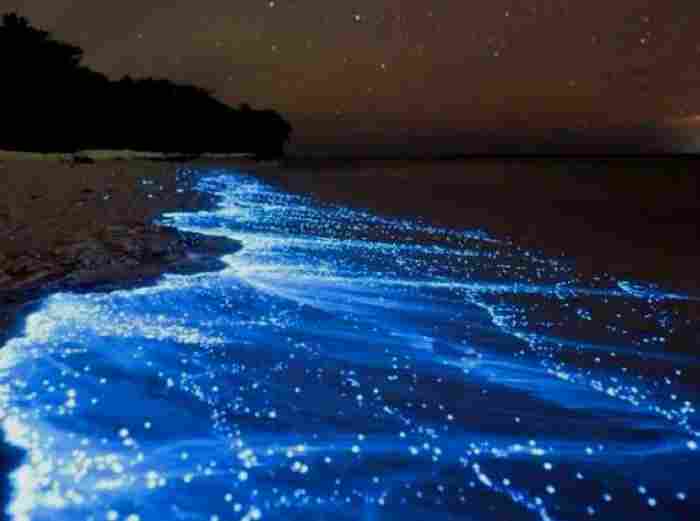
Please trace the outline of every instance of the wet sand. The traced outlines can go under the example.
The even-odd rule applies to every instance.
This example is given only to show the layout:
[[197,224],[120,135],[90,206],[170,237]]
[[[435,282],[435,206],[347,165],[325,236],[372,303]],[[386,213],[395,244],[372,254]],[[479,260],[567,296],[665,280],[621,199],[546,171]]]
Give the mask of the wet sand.
[[40,292],[137,282],[200,260],[207,249],[226,248],[213,239],[195,239],[169,228],[151,224],[163,212],[197,208],[210,204],[206,195],[190,190],[198,176],[183,174],[198,166],[217,166],[254,171],[294,192],[314,195],[322,200],[369,208],[383,214],[417,216],[434,224],[485,230],[497,237],[508,237],[516,244],[572,259],[580,271],[590,275],[610,273],[616,277],[647,281],[696,294],[700,289],[697,267],[700,263],[700,204],[698,200],[700,160],[683,159],[552,160],[390,161],[315,161],[289,160],[283,163],[258,163],[248,160],[200,160],[182,164],[146,161],[99,161],[93,164],[77,165],[45,161],[0,161],[0,336],[7,333],[12,315]]
[[53,161],[18,160],[0,162],[0,340],[10,334],[16,315],[47,292],[68,289],[76,291],[99,288],[109,289],[125,284],[142,283],[167,271],[212,269],[222,252],[234,250],[238,247],[229,241],[181,233],[172,228],[153,223],[164,212],[200,208],[212,204],[206,195],[192,190],[198,175],[182,164],[142,161],[100,161],[90,164],[75,164]]

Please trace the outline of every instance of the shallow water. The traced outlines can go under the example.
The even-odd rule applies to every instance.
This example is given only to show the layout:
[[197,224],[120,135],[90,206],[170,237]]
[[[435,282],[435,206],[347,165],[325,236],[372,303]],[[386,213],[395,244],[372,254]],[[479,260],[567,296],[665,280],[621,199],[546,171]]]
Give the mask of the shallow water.
[[5,413],[2,425],[9,441],[28,450],[27,462],[14,473],[15,497],[8,510],[13,520],[249,520],[602,519],[688,519],[700,506],[700,483],[693,474],[700,462],[696,400],[698,359],[667,348],[671,335],[688,325],[681,310],[693,297],[607,277],[584,280],[562,259],[549,259],[493,239],[481,232],[439,229],[414,220],[391,219],[286,193],[241,172],[210,170],[199,188],[220,195],[220,206],[213,211],[167,215],[164,220],[182,229],[231,237],[244,243],[241,252],[224,258],[228,269],[217,273],[167,276],[156,286],[101,294],[55,294],[27,319],[25,332],[0,350],[0,402]]

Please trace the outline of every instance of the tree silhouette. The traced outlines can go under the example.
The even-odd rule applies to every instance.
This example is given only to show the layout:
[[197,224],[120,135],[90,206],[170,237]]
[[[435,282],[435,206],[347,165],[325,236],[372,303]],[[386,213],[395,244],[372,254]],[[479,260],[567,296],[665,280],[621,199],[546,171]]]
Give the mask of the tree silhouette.
[[262,157],[275,157],[281,155],[292,131],[291,126],[276,112],[269,110],[255,110],[245,103],[237,110],[217,100],[210,91],[193,85],[177,84],[165,79],[133,79],[128,76],[113,82],[102,74],[81,65],[83,51],[78,47],[53,39],[48,32],[32,27],[26,18],[11,13],[3,15],[0,27],[0,68],[3,72],[0,95],[0,148],[40,151],[73,151],[83,148],[124,148],[170,152],[198,153],[205,152],[252,152]]
[[[78,68],[84,52],[78,47],[52,39],[49,33],[32,27],[27,19],[14,13],[3,14],[0,30],[0,41],[3,49],[9,49],[14,45],[16,50],[31,53],[27,56],[17,52],[4,54],[2,59],[9,60],[9,65],[19,67],[43,66],[53,70],[67,69],[72,70]],[[38,60],[37,64],[26,59]]]

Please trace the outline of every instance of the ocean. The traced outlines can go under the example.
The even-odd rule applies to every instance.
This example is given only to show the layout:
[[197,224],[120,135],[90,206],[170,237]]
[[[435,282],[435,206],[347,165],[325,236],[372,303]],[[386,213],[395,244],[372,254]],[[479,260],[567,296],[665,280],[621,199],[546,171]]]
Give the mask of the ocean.
[[531,250],[483,230],[438,225],[420,216],[391,215],[294,191],[261,176],[225,167],[183,167],[182,175],[200,175],[198,189],[219,197],[213,210],[164,215],[162,221],[183,230],[240,240],[243,249],[223,258],[226,268],[212,273],[166,275],[155,285],[103,293],[54,293],[26,318],[24,329],[0,350],[0,407],[5,440],[25,451],[24,460],[11,476],[13,495],[6,512],[12,521],[109,520],[421,520],[620,519],[690,519],[700,507],[700,483],[694,473],[700,463],[697,378],[700,361],[693,351],[668,348],[678,332],[698,327],[687,318],[686,307],[698,304],[698,295],[608,274],[582,275],[568,259]]

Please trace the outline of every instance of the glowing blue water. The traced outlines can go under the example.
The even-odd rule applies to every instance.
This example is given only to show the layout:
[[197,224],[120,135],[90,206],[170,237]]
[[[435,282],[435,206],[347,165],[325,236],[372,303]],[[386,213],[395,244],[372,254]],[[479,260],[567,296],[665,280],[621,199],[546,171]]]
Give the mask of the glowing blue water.
[[272,520],[587,519],[690,519],[699,506],[697,388],[689,385],[699,360],[667,351],[668,337],[687,325],[679,312],[690,298],[619,280],[581,280],[562,262],[533,255],[479,234],[437,229],[416,222],[385,219],[351,209],[323,205],[278,190],[245,174],[212,171],[200,188],[222,196],[217,211],[170,215],[165,219],[181,228],[241,240],[244,250],[224,259],[229,268],[219,273],[165,277],[157,286],[105,294],[55,294],[28,318],[24,335],[10,341],[0,353],[0,380],[4,430],[11,441],[29,450],[27,461],[14,475],[16,494],[9,510],[15,520]]

